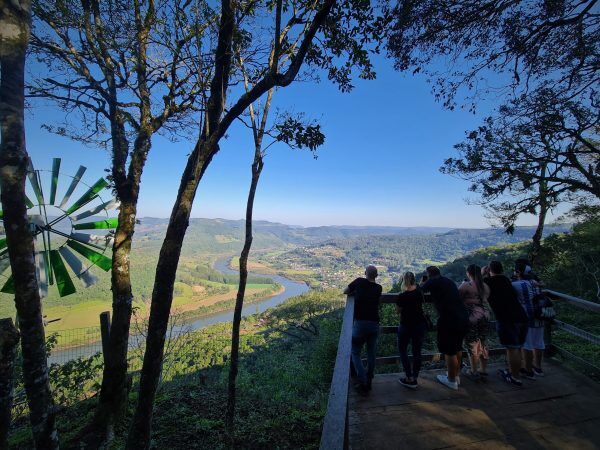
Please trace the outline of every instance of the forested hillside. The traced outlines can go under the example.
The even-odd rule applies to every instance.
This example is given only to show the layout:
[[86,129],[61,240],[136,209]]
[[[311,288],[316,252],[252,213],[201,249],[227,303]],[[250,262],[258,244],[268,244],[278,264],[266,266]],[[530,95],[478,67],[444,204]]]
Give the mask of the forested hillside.
[[[491,228],[485,229],[455,229],[440,234],[404,236],[393,235],[375,236],[361,236],[344,239],[333,239],[317,245],[299,247],[284,253],[267,254],[261,257],[263,261],[280,270],[292,269],[298,271],[312,271],[312,276],[326,287],[341,286],[354,276],[359,275],[366,264],[374,264],[382,267],[383,281],[389,282],[386,272],[396,277],[402,272],[407,270],[418,271],[431,264],[442,264],[480,248],[492,246],[501,246],[530,239],[534,231],[534,227],[518,227],[512,235],[508,235],[500,229]],[[546,235],[552,233],[562,233],[570,229],[570,225],[556,225],[546,227]]]
[[[591,218],[574,225],[571,232],[553,234],[544,238],[541,252],[535,264],[534,270],[549,288],[593,301],[600,301],[600,218]],[[464,256],[442,266],[441,270],[445,275],[458,281],[465,277],[465,268],[470,264],[486,265],[490,260],[499,260],[504,264],[507,274],[511,275],[515,259],[527,256],[530,245],[529,241],[512,245],[487,247]]]

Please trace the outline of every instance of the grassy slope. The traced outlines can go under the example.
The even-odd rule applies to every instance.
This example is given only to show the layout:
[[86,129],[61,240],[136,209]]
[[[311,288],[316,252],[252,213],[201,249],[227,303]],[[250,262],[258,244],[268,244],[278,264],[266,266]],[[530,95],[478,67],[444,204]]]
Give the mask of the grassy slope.
[[[235,438],[235,448],[257,448],[306,449],[318,447],[322,420],[326,407],[332,370],[336,355],[341,313],[341,297],[338,291],[312,292],[293,298],[271,311],[244,319],[242,323],[241,352],[241,365],[238,380],[238,405]],[[185,449],[194,448],[226,449],[228,444],[223,421],[226,401],[227,363],[231,324],[218,324],[190,334],[186,340],[175,343],[175,352],[168,352],[163,369],[163,379],[156,402],[153,423],[153,448]],[[80,401],[72,398],[61,404],[57,421],[63,448],[76,448],[78,443],[76,435],[91,417],[97,398]],[[291,338],[280,331],[310,317],[318,325],[319,335],[301,333],[298,338]],[[11,448],[29,448],[31,442],[26,417],[19,420],[11,438]],[[133,386],[127,418],[118,427],[113,449],[122,449],[135,403],[137,385]],[[81,370],[50,377],[74,393],[82,385]],[[99,377],[102,369],[98,367],[91,377]],[[55,386],[55,393],[63,392]],[[88,398],[94,391],[87,391]]]

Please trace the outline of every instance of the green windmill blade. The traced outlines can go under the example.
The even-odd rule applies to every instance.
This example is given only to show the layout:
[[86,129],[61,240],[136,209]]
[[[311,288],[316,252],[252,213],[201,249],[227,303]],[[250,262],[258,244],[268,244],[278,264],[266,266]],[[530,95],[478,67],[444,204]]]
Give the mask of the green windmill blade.
[[51,183],[50,204],[54,205],[56,198],[56,194],[58,183],[58,179],[60,168],[61,162],[61,158],[54,158],[53,163]]
[[14,284],[14,280],[12,275],[12,273],[6,282],[0,290],[0,292],[10,294],[15,294]]
[[108,186],[108,182],[104,178],[100,178],[93,186],[88,189],[66,212],[69,215],[76,211],[91,201],[96,197],[98,193]]
[[76,224],[72,227],[76,230],[81,230],[102,229],[113,229],[117,227],[118,223],[118,218],[111,218],[105,220],[90,222]]
[[78,277],[83,283],[86,288],[93,284],[97,282],[97,277],[92,274],[89,270],[86,270],[83,264],[71,250],[65,247],[59,249],[60,254],[71,269]]
[[28,164],[28,171],[27,175],[36,197],[39,205],[43,205],[45,203],[42,189],[39,180],[38,173],[34,169],[31,159],[29,159]]
[[47,297],[48,293],[48,259],[47,252],[42,253],[35,253],[36,274],[38,281],[39,290],[41,299]]
[[58,250],[50,250],[50,260],[60,297],[66,296],[76,292],[76,290],[71,278],[63,261]]
[[112,247],[114,239],[113,235],[106,235],[106,236],[90,234],[82,233],[72,233],[71,236],[72,239],[79,242],[98,249],[103,250],[108,247]]
[[109,271],[112,267],[112,263],[111,259],[102,254],[97,252],[74,240],[70,239],[67,241],[67,245],[75,251],[105,271]]
[[100,212],[100,211],[114,209],[118,207],[119,203],[116,198],[111,200],[90,209],[84,212],[74,216],[72,216],[72,221],[77,222],[85,218],[90,217]]
[[80,166],[77,172],[73,178],[59,206],[62,210],[68,202],[71,196],[78,184],[81,179],[87,168],[83,166]]

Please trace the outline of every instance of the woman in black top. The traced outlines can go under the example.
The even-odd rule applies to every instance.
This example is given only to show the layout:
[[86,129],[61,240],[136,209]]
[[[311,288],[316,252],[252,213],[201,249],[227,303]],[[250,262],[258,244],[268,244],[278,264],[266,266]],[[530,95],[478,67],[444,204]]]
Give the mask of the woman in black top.
[[[397,312],[400,313],[400,324],[398,330],[398,347],[401,360],[405,373],[405,377],[398,380],[403,386],[415,389],[418,385],[417,380],[421,365],[421,350],[427,328],[425,316],[423,310],[423,294],[416,284],[415,275],[411,272],[406,272],[403,277],[404,292],[399,294],[396,306]],[[407,350],[410,341],[412,345],[413,361],[411,366]]]

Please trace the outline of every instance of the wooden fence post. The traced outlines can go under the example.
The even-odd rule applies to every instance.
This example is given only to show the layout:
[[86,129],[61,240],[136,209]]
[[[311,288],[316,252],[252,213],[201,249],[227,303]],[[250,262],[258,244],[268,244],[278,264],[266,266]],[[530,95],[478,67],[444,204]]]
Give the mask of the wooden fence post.
[[20,336],[18,331],[15,327],[11,318],[0,319],[0,448],[8,448],[8,434],[10,429],[12,408],[14,393],[14,367],[17,350],[17,345],[19,342]]
[[553,345],[552,336],[552,328],[553,320],[544,320],[544,340],[545,348],[544,355],[548,357],[552,357],[556,354],[556,350]]
[[100,314],[100,325],[102,345],[102,350],[104,362],[106,363],[109,342],[110,330],[110,311],[105,311]]

